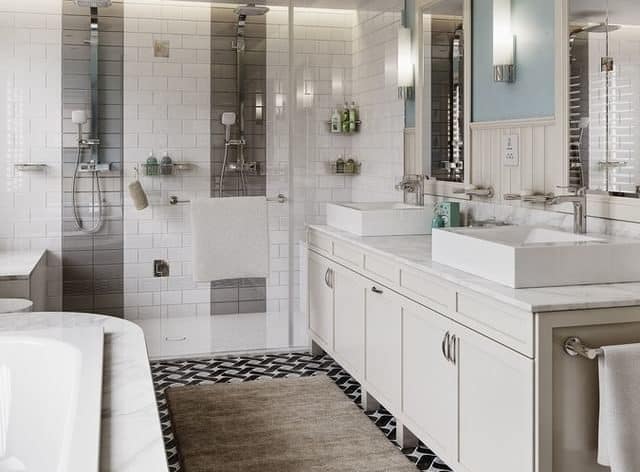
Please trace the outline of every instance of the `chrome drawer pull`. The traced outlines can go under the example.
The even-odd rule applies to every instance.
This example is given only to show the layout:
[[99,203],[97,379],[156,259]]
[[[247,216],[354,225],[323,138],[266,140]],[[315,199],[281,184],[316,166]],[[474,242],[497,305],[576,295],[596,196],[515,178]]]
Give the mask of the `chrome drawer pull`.
[[182,342],[187,340],[187,337],[185,336],[181,337],[165,337],[165,341],[172,342]]
[[378,287],[373,286],[371,289],[372,292],[378,294],[383,294],[383,290],[376,288]]

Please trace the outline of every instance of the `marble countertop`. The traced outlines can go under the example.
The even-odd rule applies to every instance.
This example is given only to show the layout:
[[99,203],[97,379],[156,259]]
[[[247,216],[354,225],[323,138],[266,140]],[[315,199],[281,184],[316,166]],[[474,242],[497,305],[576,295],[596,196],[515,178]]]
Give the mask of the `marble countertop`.
[[82,326],[102,326],[105,332],[100,472],[168,472],[165,450],[147,353],[142,330],[133,323],[116,318],[96,315],[73,313],[52,313],[9,314],[0,316],[0,331],[24,331],[47,328],[71,329]]
[[46,251],[42,250],[36,250],[34,251],[26,251],[4,252],[0,251],[0,281],[5,280],[20,280],[29,279],[33,271],[40,261],[45,257]]
[[550,287],[538,288],[514,289],[432,261],[431,254],[431,236],[362,237],[328,226],[311,225],[310,228],[361,247],[365,249],[393,259],[399,263],[413,267],[458,285],[527,311],[538,313],[558,311],[635,306],[640,306],[640,283],[628,283]]

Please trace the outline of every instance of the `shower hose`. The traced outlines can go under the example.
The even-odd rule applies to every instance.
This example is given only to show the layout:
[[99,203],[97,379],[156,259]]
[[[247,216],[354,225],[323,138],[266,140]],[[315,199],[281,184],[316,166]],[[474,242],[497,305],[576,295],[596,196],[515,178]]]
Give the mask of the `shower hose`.
[[[78,144],[75,167],[72,182],[72,203],[74,219],[77,229],[84,233],[90,234],[94,234],[100,231],[104,223],[104,208],[99,174],[97,170],[91,171],[92,175],[92,179],[95,179],[95,188],[97,189],[98,203],[98,218],[93,227],[85,227],[84,223],[80,215],[77,198],[78,192],[77,186],[79,178],[82,148]],[[92,210],[95,211],[95,208],[92,204]]]

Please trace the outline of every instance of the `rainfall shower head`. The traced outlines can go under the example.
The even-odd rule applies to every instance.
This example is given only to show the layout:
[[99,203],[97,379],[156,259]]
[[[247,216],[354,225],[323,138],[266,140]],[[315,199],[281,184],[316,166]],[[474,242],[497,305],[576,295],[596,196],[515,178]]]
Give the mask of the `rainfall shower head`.
[[234,13],[239,16],[262,16],[266,14],[269,10],[269,8],[265,6],[257,6],[254,4],[247,4],[249,5],[237,7],[234,11]]
[[112,0],[74,0],[77,6],[81,7],[94,8],[99,8],[110,7],[112,4]]
[[620,25],[610,24],[605,22],[589,26],[584,26],[573,31],[572,31],[571,35],[574,36],[580,33],[608,33],[619,30],[621,27]]

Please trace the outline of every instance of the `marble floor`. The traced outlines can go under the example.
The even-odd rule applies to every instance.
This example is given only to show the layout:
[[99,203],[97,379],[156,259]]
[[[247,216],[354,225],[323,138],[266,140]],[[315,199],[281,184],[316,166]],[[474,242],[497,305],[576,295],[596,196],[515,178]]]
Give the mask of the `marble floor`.
[[[327,356],[315,357],[309,354],[290,353],[208,359],[159,361],[152,362],[151,366],[154,383],[169,465],[171,472],[177,472],[181,470],[164,393],[166,388],[176,386],[231,382],[241,382],[267,378],[292,377],[301,377],[315,375],[329,375],[350,399],[359,404],[360,400],[360,385],[331,358]],[[402,450],[408,459],[415,463],[418,470],[433,472],[451,471],[426,445],[421,444],[416,448]],[[395,446],[395,418],[382,408],[366,414],[384,433]]]

